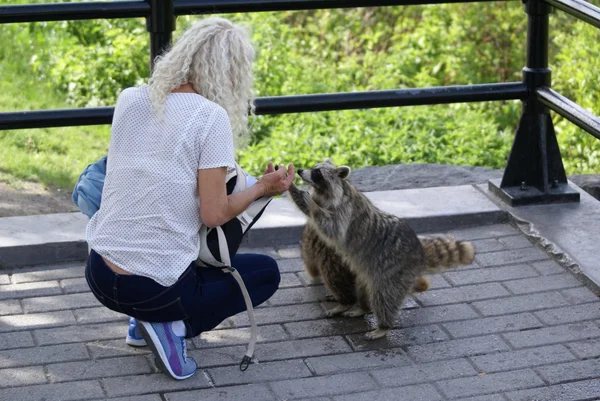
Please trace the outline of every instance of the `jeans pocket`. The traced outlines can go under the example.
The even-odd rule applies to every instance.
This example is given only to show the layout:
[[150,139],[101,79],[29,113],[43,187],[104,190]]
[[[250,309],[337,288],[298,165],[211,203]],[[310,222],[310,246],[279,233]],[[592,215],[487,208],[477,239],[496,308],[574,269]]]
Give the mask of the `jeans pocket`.
[[142,305],[138,305],[131,307],[131,316],[142,321],[153,322],[168,322],[180,320],[187,321],[189,317],[181,302],[181,298],[177,297],[176,299],[159,305],[160,306],[148,305],[149,306]]

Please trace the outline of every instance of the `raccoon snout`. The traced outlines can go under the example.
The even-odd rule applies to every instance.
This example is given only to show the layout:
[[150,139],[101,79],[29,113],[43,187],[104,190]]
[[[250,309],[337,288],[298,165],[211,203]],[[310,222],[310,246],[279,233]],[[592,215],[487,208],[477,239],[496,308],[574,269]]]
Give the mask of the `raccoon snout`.
[[298,169],[297,171],[298,175],[301,175],[302,174],[304,170],[302,169]]

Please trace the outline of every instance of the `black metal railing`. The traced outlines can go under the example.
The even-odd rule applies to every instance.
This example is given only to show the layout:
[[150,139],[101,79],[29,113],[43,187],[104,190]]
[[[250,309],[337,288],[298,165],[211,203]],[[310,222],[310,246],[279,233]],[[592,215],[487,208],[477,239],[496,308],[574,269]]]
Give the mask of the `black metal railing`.
[[[600,9],[582,0],[523,0],[528,20],[527,47],[527,63],[523,70],[523,81],[519,82],[375,91],[257,98],[256,103],[256,114],[273,114],[438,104],[464,102],[522,100],[523,110],[504,174],[500,183],[490,182],[489,189],[510,205],[579,201],[579,193],[569,187],[549,110],[553,110],[600,140],[600,118],[594,115],[550,88],[551,76],[548,61],[549,12],[552,6],[600,28]],[[141,0],[132,1],[36,4],[0,6],[0,24],[26,22],[112,18],[145,18],[150,38],[150,64],[171,42],[177,15],[296,10],[472,2],[494,0]],[[47,110],[0,113],[0,130],[107,124],[111,124],[114,107]]]

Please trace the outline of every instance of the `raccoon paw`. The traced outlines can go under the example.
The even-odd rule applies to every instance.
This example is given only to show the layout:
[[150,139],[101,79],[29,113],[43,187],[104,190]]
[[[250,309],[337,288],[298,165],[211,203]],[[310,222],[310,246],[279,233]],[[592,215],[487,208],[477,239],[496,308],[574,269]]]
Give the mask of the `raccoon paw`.
[[342,313],[343,316],[348,317],[359,317],[364,316],[367,312],[363,310],[360,306],[355,305],[350,309]]
[[352,307],[352,305],[343,305],[341,304],[325,312],[326,317],[331,317],[338,316]]
[[368,340],[373,340],[381,338],[386,336],[390,329],[385,328],[378,328],[374,330],[365,334],[365,338]]

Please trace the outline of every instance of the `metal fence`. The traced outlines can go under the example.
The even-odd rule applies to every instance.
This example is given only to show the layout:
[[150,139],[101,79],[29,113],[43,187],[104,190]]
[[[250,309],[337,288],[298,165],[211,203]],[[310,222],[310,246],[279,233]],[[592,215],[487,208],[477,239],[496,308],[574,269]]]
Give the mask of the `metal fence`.
[[[582,0],[524,0],[524,9],[528,19],[527,48],[527,59],[522,82],[500,83],[408,89],[257,98],[256,103],[256,114],[274,114],[372,108],[520,99],[524,106],[503,178],[499,185],[489,182],[489,189],[507,203],[514,206],[538,203],[579,202],[579,193],[569,187],[549,110],[554,111],[596,137],[600,139],[600,119],[573,102],[551,89],[551,73],[548,67],[549,13],[553,7],[600,28],[600,9]],[[471,2],[491,0],[145,0],[135,1],[37,4],[0,6],[0,24],[45,21],[144,17],[150,37],[151,62],[170,43],[178,15],[296,10]],[[88,108],[10,112],[0,113],[0,130],[107,124],[112,122],[113,107]]]

